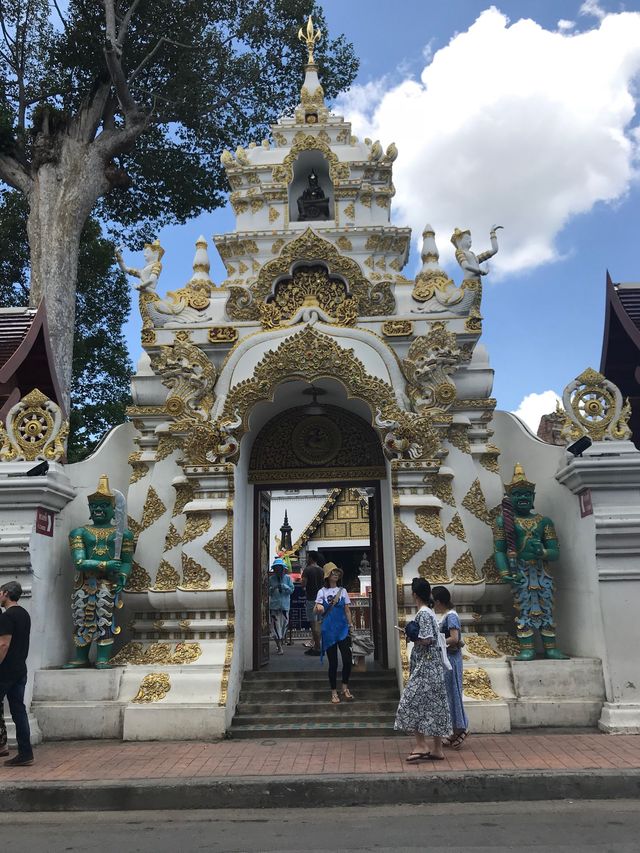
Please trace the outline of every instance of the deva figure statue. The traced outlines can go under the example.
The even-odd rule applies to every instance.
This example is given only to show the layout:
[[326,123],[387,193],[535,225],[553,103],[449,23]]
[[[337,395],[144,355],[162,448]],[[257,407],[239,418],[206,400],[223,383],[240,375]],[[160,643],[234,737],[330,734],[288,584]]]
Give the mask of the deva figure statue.
[[89,666],[89,654],[92,643],[96,643],[96,669],[108,669],[115,635],[121,630],[115,626],[114,610],[121,606],[119,598],[132,568],[134,544],[132,532],[126,528],[126,505],[124,497],[120,492],[110,490],[107,475],[101,475],[96,492],[88,496],[89,512],[92,523],[72,530],[69,539],[76,575],[75,588],[72,597],[72,610],[74,629],[75,659],[67,664],[65,669]]
[[502,503],[502,514],[497,517],[494,535],[494,553],[496,565],[502,579],[512,585],[514,596],[514,605],[517,612],[516,622],[520,653],[516,659],[525,661],[535,659],[534,630],[540,632],[546,658],[567,659],[556,647],[556,632],[553,614],[553,580],[548,571],[548,563],[559,559],[559,548],[556,532],[551,519],[533,512],[536,485],[528,480],[522,467],[518,462],[515,466],[511,483],[505,485],[506,496]]

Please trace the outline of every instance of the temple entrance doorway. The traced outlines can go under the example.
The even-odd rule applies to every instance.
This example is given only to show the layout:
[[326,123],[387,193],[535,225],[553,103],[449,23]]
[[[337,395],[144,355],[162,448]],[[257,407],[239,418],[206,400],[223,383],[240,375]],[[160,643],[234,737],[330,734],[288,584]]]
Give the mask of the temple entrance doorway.
[[[255,498],[257,522],[254,543],[254,670],[267,668],[271,671],[318,670],[318,658],[304,654],[311,645],[312,635],[306,607],[307,597],[301,578],[310,551],[318,551],[320,564],[337,566],[344,571],[343,584],[349,595],[354,637],[354,663],[359,670],[386,668],[388,660],[383,552],[380,536],[380,482],[346,483],[282,490],[256,486]],[[269,612],[269,568],[278,552],[290,563],[294,589],[290,604],[289,621],[281,654],[277,654]],[[287,532],[291,534],[290,547],[287,537]]]
[[[318,551],[321,564],[332,563],[344,570],[343,584],[350,597],[354,628],[354,662],[356,670],[387,669],[389,657],[387,615],[388,590],[385,583],[382,513],[383,489],[387,489],[386,466],[378,435],[363,418],[337,406],[294,407],[266,423],[255,438],[249,465],[249,482],[253,484],[253,671],[319,671],[318,658],[305,654],[312,639],[301,577],[309,551]],[[290,565],[294,589],[282,654],[277,654],[269,614],[269,569],[278,554]],[[368,647],[367,654],[357,654]]]

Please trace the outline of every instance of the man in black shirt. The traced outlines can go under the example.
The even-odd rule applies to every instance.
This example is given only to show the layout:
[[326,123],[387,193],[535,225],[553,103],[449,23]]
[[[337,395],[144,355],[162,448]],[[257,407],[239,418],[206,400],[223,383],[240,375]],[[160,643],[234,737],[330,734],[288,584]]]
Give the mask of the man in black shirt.
[[0,606],[6,609],[0,616],[0,705],[7,698],[11,715],[15,725],[18,751],[17,755],[5,762],[5,766],[25,766],[33,764],[33,753],[30,740],[30,730],[27,713],[24,703],[24,696],[27,679],[26,659],[28,654],[31,622],[29,613],[17,603],[22,594],[22,588],[15,580],[0,586]]
[[306,651],[304,655],[315,656],[320,655],[321,647],[321,634],[320,617],[313,611],[317,594],[324,582],[324,573],[318,562],[320,554],[316,551],[309,551],[307,555],[307,562],[301,578],[301,582],[306,594],[306,608],[307,618],[311,625],[313,647]]

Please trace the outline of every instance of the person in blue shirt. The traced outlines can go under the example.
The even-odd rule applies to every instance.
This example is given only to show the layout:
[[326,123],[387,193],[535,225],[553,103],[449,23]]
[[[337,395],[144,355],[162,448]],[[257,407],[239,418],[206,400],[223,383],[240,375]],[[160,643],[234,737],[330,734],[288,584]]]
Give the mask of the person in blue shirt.
[[432,589],[432,596],[434,600],[434,609],[439,622],[440,632],[445,634],[448,658],[451,665],[451,670],[444,670],[445,684],[453,728],[453,735],[446,740],[443,744],[459,750],[467,736],[468,726],[468,721],[463,702],[463,665],[461,648],[464,644],[462,640],[461,625],[458,615],[454,608],[449,591],[443,586],[437,586]]
[[278,655],[282,655],[285,636],[289,620],[290,601],[294,588],[293,582],[287,573],[285,561],[281,558],[276,558],[273,562],[269,579],[269,604],[270,620]]
[[341,697],[350,702],[354,698],[349,689],[349,680],[352,662],[350,635],[352,624],[349,595],[342,586],[343,572],[336,565],[325,578],[324,587],[320,588],[316,597],[315,611],[322,616],[321,631],[321,663],[326,653],[329,663],[329,679],[331,691],[331,703],[340,704],[341,698],[337,691],[338,650],[340,650],[342,661],[342,684]]

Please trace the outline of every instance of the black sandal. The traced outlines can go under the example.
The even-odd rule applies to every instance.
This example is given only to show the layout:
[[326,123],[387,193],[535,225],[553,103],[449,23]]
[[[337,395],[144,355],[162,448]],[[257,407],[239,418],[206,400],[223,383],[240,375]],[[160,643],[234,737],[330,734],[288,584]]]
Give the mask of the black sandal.
[[449,739],[448,746],[456,750],[460,749],[464,741],[467,737],[467,732],[466,730],[456,734]]
[[427,759],[430,755],[430,753],[412,752],[406,759],[406,763],[416,763],[422,760]]

